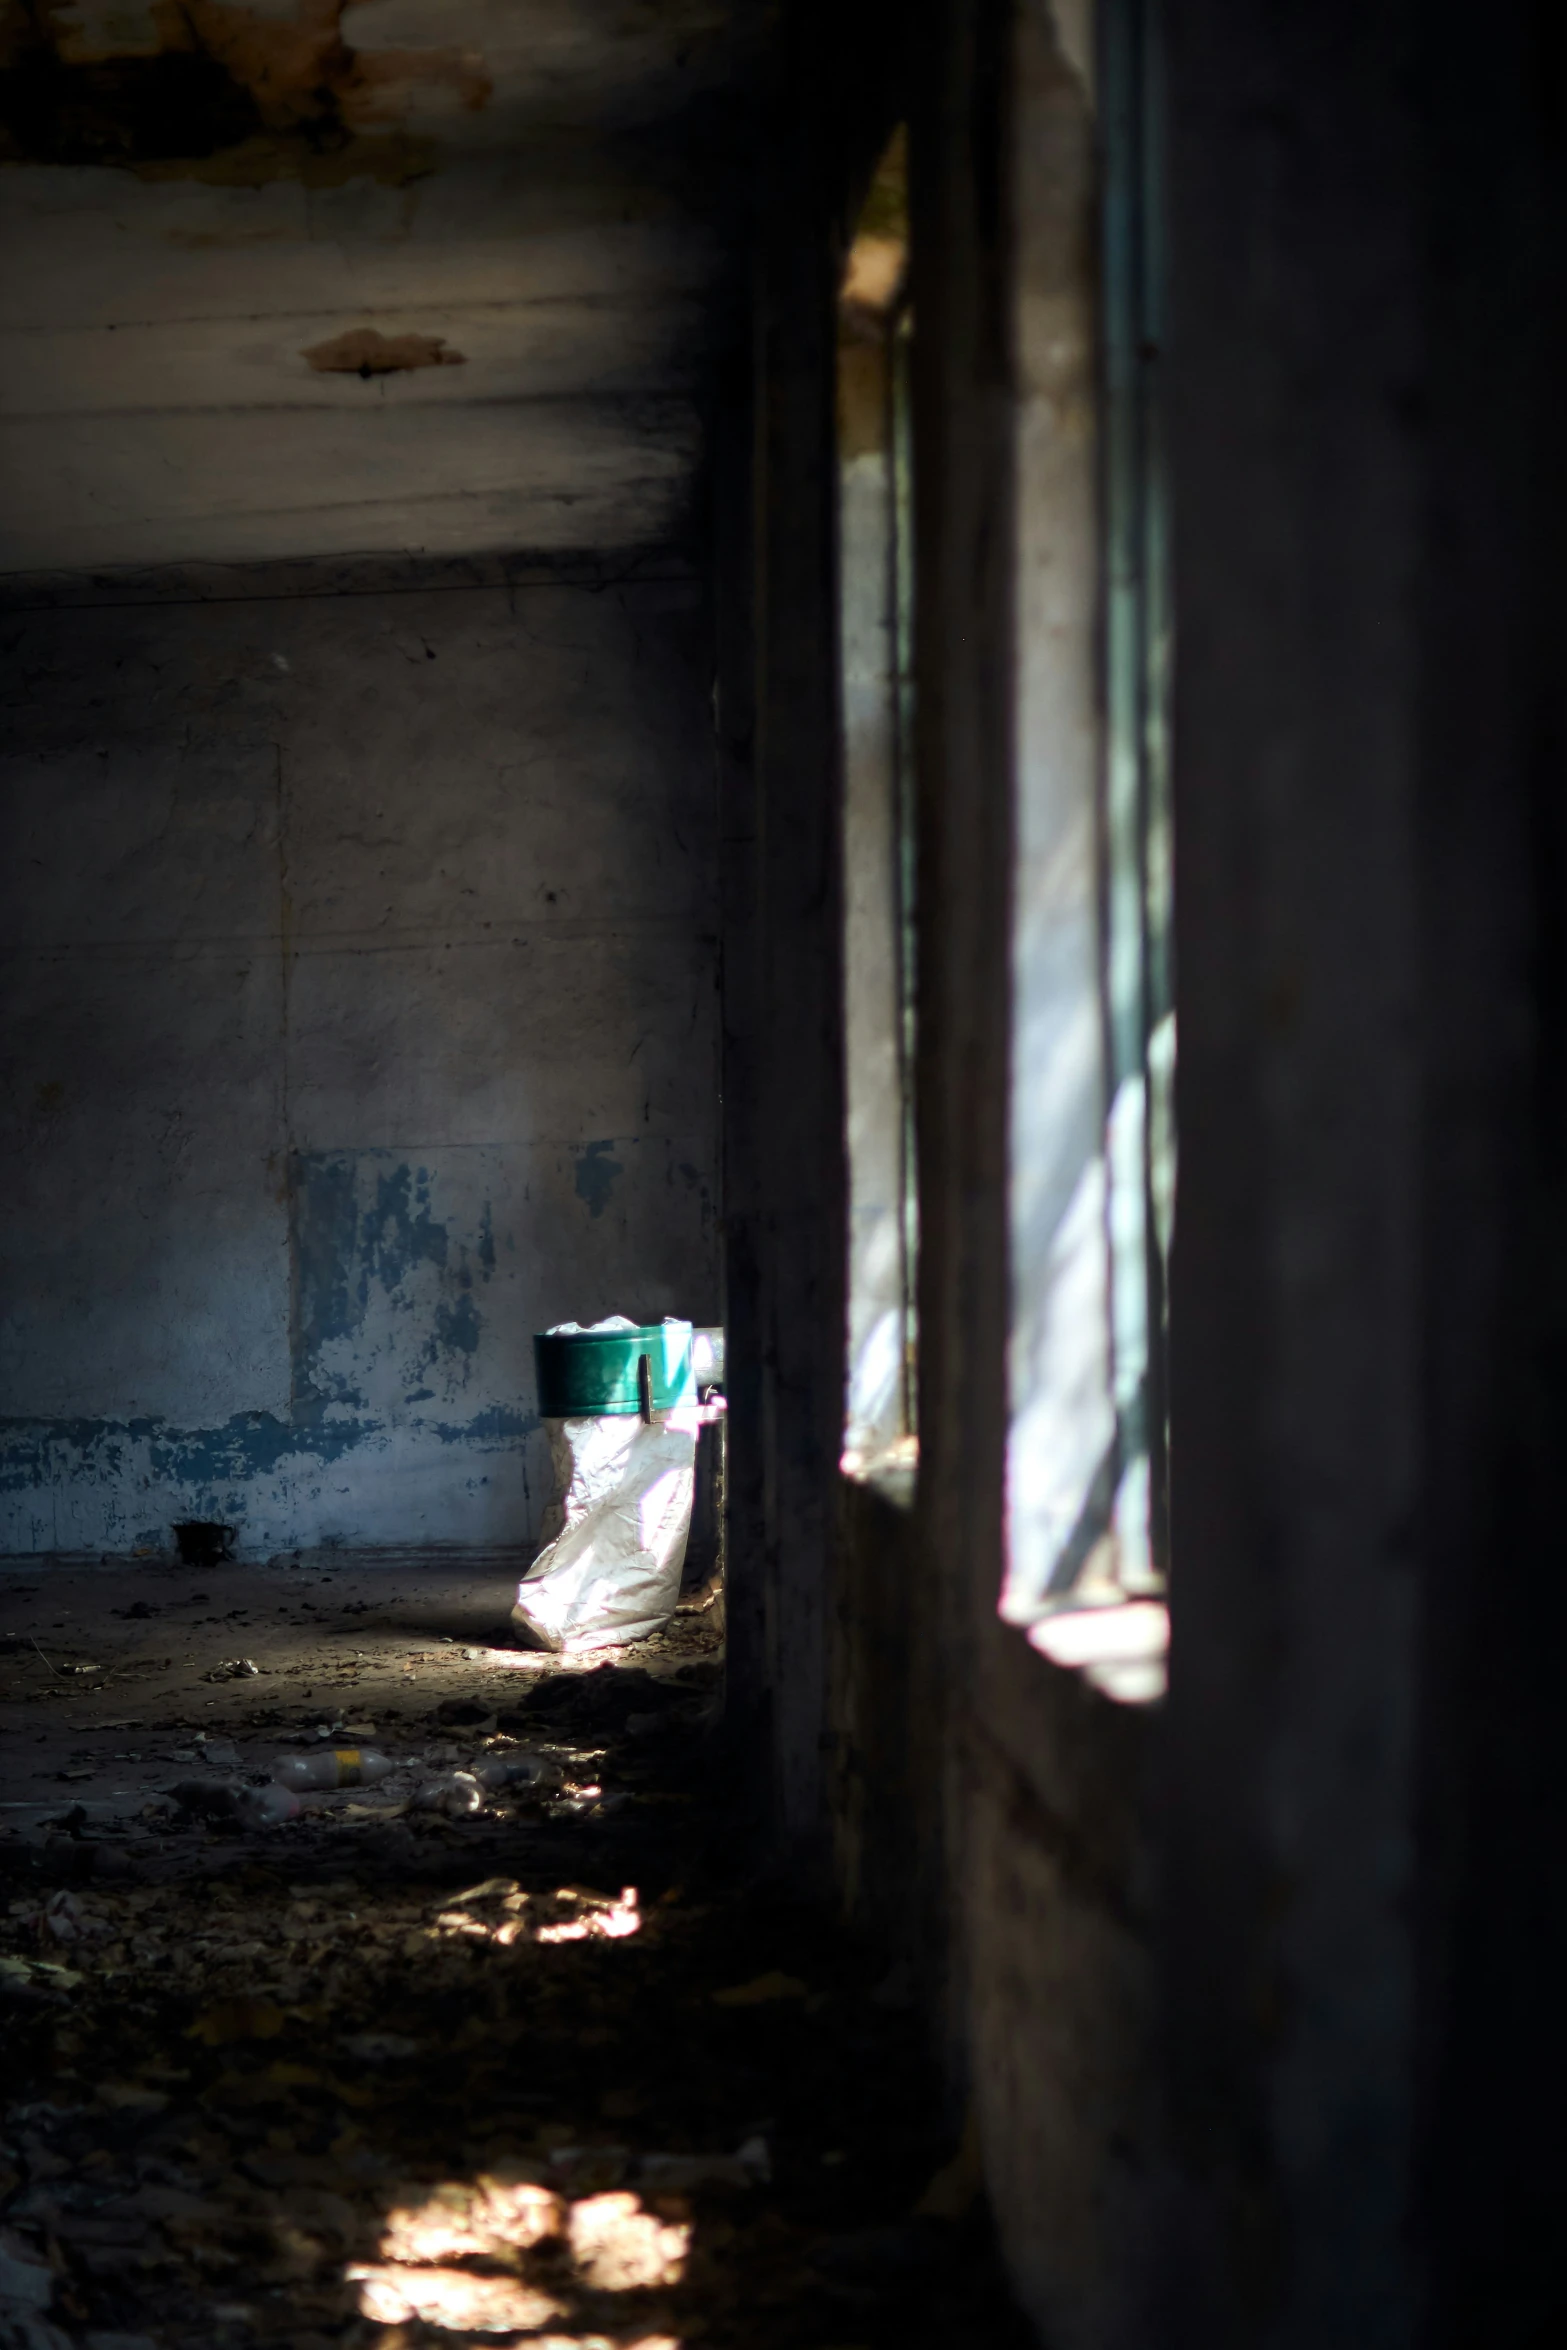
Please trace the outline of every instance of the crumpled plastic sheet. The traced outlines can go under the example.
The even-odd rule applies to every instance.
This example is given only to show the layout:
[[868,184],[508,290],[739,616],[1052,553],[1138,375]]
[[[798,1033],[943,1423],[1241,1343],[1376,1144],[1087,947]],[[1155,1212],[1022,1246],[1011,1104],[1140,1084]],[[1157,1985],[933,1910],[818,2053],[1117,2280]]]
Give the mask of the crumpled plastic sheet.
[[547,1421],[557,1488],[563,1497],[564,1529],[539,1555],[520,1584],[512,1619],[524,1636],[552,1651],[575,1653],[641,1639],[663,1628],[678,1603],[692,1509],[696,1440],[695,1424],[648,1423],[626,1415]]

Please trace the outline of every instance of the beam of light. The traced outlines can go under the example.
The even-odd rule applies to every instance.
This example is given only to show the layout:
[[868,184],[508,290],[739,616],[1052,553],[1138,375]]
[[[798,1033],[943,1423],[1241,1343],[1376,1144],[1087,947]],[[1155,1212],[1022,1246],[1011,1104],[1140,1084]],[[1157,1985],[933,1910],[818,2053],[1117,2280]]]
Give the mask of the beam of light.
[[[418,2322],[458,2332],[531,2332],[570,2316],[564,2295],[575,2289],[600,2294],[648,2291],[676,2286],[684,2276],[693,2233],[690,2222],[645,2208],[638,2194],[624,2190],[594,2193],[572,2201],[535,2180],[492,2174],[467,2182],[448,2182],[389,2212],[376,2262],[353,2263],[344,2274],[358,2286],[360,2315],[384,2326]],[[552,2263],[548,2289],[519,2272],[541,2250]],[[649,2334],[620,2350],[681,2350],[675,2337]],[[555,2334],[542,2340],[586,2348],[601,2337]],[[457,2262],[489,2261],[490,2274]],[[569,2265],[569,2280],[560,2276],[561,2255]]]
[[533,1937],[539,1943],[560,1943],[590,1939],[616,1939],[635,1934],[641,1926],[637,1887],[626,1887],[619,1902],[605,1907],[595,1907],[572,1919],[541,1925]]
[[1166,1686],[1170,1627],[1168,1607],[1161,1601],[1143,1599],[1116,1604],[1063,1608],[1031,1626],[1028,1636],[1032,1645],[1059,1665],[1080,1669],[1109,1695],[1125,1703],[1146,1703],[1163,1695]]

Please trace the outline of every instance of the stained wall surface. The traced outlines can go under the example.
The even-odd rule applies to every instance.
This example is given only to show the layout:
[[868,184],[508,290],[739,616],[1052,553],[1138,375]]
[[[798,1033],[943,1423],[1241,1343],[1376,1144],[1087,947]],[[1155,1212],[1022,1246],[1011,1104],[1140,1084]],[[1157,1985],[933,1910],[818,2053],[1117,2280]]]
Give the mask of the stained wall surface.
[[12,1178],[0,1273],[0,1551],[162,1547],[180,1516],[227,1520],[249,1555],[312,1543],[527,1543],[544,1500],[530,1334],[553,1321],[614,1311],[715,1319],[715,954],[705,619],[697,590],[679,575],[610,588],[534,573],[522,584],[395,583],[397,592],[246,596],[236,574],[224,599],[12,611],[3,619],[7,712],[0,878],[7,1029],[0,1115]]

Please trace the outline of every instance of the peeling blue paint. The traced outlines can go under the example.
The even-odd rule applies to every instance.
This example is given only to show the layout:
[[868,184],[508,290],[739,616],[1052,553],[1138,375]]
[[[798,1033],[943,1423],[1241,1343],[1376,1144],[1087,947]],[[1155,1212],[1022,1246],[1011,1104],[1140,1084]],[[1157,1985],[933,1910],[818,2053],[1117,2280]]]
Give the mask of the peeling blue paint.
[[[312,1392],[308,1369],[327,1342],[348,1332],[353,1322],[350,1286],[357,1259],[357,1216],[354,1161],[348,1156],[312,1157],[296,1154],[290,1164],[289,1199],[294,1296],[291,1341],[296,1394]],[[357,1300],[362,1312],[363,1293]]]
[[448,1261],[449,1237],[445,1226],[436,1222],[430,1213],[430,1175],[423,1167],[414,1172],[405,1163],[377,1180],[375,1215],[366,1218],[361,1248],[366,1267],[366,1282],[371,1269],[386,1289],[395,1289],[422,1261],[444,1267]]
[[473,1256],[488,1281],[496,1252],[489,1201],[468,1240],[460,1239],[437,1209],[432,1171],[384,1150],[296,1155],[291,1167],[290,1204],[295,1293],[291,1372],[295,1414],[329,1403],[363,1411],[371,1384],[385,1401],[385,1378],[373,1374],[377,1343],[370,1334],[379,1326],[379,1357],[385,1362],[387,1312],[410,1323],[409,1345],[396,1348],[415,1384],[408,1402],[431,1400],[436,1391],[422,1385],[418,1374],[462,1357],[461,1380],[466,1383],[480,1340],[480,1318],[466,1294],[474,1288]]
[[463,1294],[454,1303],[438,1305],[435,1316],[435,1344],[442,1349],[461,1352],[471,1357],[478,1351],[481,1327],[479,1315],[471,1295]]
[[444,1444],[472,1445],[481,1449],[509,1448],[519,1444],[544,1425],[536,1413],[496,1404],[461,1424],[431,1423],[430,1431]]
[[586,1142],[577,1156],[574,1178],[576,1194],[587,1206],[591,1217],[598,1218],[609,1203],[616,1179],[624,1172],[623,1164],[608,1155],[614,1147],[613,1137]]
[[184,1430],[157,1418],[122,1420],[0,1418],[0,1493],[48,1488],[63,1476],[87,1475],[110,1484],[144,1464],[148,1479],[208,1494],[223,1482],[246,1481],[273,1471],[293,1456],[308,1455],[322,1462],[338,1461],[383,1430],[379,1421],[364,1419],[329,1422],[313,1415],[306,1427],[292,1427],[271,1413],[235,1415],[220,1428]]
[[[173,1520],[190,1515],[234,1523],[250,1556],[311,1541],[351,1519],[356,1540],[446,1539],[460,1496],[485,1494],[479,1521],[488,1532],[527,1541],[532,1509],[522,1455],[543,1440],[532,1402],[527,1339],[485,1288],[516,1275],[511,1261],[497,1274],[497,1250],[515,1239],[495,1222],[493,1176],[462,1155],[422,1163],[403,1151],[372,1149],[293,1154],[287,1172],[290,1291],[287,1401],[194,1427],[153,1415],[0,1419],[0,1551],[162,1548]],[[620,1172],[605,1144],[592,1152],[588,1189],[608,1188]]]
[[288,1546],[298,1514],[315,1517],[327,1486],[336,1494],[345,1471],[375,1477],[394,1454],[406,1459],[408,1446],[517,1456],[542,1425],[535,1413],[512,1405],[492,1405],[468,1418],[392,1426],[375,1417],[311,1413],[307,1423],[292,1427],[272,1413],[245,1413],[212,1428],[181,1428],[162,1419],[0,1418],[0,1495],[8,1496],[4,1549],[46,1553],[73,1544],[56,1530],[57,1502],[68,1526],[77,1523],[87,1494],[96,1529],[88,1543],[122,1551],[166,1545],[170,1523],[184,1515],[219,1517],[239,1527],[242,1544],[255,1535],[267,1546]]
[[171,1483],[210,1485],[222,1479],[248,1479],[274,1469],[291,1456],[304,1451],[321,1460],[338,1460],[380,1431],[383,1423],[370,1418],[332,1417],[312,1411],[293,1427],[271,1414],[240,1414],[220,1428],[209,1430],[168,1429],[159,1423],[149,1438],[149,1465],[154,1476]]

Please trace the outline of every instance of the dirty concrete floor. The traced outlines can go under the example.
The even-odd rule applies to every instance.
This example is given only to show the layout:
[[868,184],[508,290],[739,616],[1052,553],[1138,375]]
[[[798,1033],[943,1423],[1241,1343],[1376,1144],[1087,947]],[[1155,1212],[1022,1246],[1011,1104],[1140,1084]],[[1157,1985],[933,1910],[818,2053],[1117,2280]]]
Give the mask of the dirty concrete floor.
[[[7,2053],[0,2141],[0,2343],[19,2349],[519,2343],[537,2350],[729,2350],[1002,2350],[1028,2340],[1000,2289],[967,2161],[953,2142],[900,1974],[768,1883],[723,1759],[721,1601],[682,1613],[657,1639],[581,1660],[550,1660],[509,1646],[505,1573],[360,1566],[330,1555],[265,1566],[58,1568],[0,1579],[0,2007]],[[303,1817],[250,1833],[174,1788],[264,1786],[277,1758],[348,1746],[382,1752],[397,1768],[380,1782],[307,1798]],[[459,1798],[483,1807],[457,1816],[420,1807],[432,1786],[510,1756],[538,1777]]]

